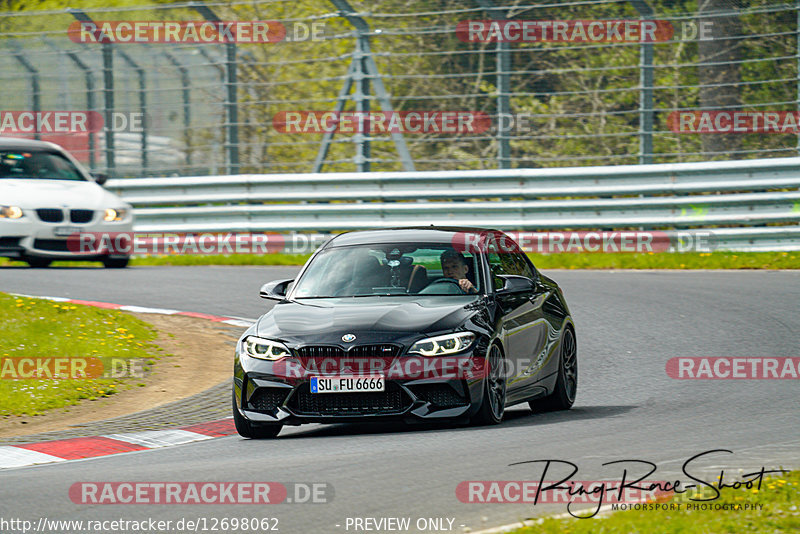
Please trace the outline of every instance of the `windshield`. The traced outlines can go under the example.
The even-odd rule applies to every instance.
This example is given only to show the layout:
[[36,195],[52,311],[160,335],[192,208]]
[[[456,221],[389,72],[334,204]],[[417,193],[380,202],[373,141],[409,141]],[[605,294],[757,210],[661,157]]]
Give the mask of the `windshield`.
[[385,244],[330,248],[316,255],[301,278],[296,282],[293,298],[355,297],[383,295],[461,295],[476,294],[481,291],[480,263],[475,255],[456,252],[450,243],[418,245],[409,244]]
[[41,151],[19,150],[13,150],[1,149],[0,154],[0,178],[14,178],[85,181],[84,177],[74,165],[67,159],[59,154]]

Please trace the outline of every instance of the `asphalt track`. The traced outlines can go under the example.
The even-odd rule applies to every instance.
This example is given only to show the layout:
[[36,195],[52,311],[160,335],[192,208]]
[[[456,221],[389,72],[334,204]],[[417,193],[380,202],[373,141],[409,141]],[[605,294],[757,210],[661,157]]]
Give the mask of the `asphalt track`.
[[[711,449],[729,449],[696,463],[693,471],[712,481],[723,468],[727,477],[775,466],[800,468],[800,380],[674,380],[665,375],[665,361],[674,356],[800,356],[800,271],[609,272],[549,271],[564,289],[577,325],[579,354],[579,392],[574,410],[555,414],[532,414],[526,407],[511,408],[503,425],[489,428],[342,425],[287,427],[276,441],[258,441],[229,437],[162,449],[88,460],[0,471],[0,518],[40,519],[160,519],[246,517],[277,517],[280,532],[363,532],[346,527],[348,517],[410,517],[413,533],[417,518],[453,517],[453,531],[477,530],[536,515],[565,512],[564,504],[461,504],[454,494],[457,483],[467,480],[537,480],[543,464],[508,465],[531,460],[554,459],[575,462],[580,470],[573,480],[620,479],[621,465],[601,466],[613,460],[636,459],[654,462],[658,469],[648,480],[675,480],[687,458]],[[191,267],[112,270],[57,268],[46,270],[0,268],[0,291],[67,297],[255,318],[269,306],[256,295],[262,282],[292,275],[297,269],[277,267]],[[260,506],[77,505],[68,498],[69,485],[82,481],[212,481],[328,482],[334,489],[332,501],[326,504],[287,504]]]

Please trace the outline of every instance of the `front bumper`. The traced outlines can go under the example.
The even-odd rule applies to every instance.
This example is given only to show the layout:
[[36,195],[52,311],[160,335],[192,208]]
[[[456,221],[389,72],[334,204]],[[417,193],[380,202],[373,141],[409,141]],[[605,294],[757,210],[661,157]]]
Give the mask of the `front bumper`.
[[110,254],[104,251],[82,252],[78,250],[73,241],[68,244],[68,238],[63,233],[65,228],[69,228],[79,233],[107,233],[132,232],[133,226],[132,216],[128,213],[127,218],[117,222],[104,222],[99,211],[95,212],[94,218],[89,223],[74,223],[67,221],[56,223],[50,223],[39,220],[34,210],[25,210],[25,217],[12,220],[0,218],[0,257],[18,258],[37,257],[58,260],[89,260],[107,258],[127,257],[123,254]]

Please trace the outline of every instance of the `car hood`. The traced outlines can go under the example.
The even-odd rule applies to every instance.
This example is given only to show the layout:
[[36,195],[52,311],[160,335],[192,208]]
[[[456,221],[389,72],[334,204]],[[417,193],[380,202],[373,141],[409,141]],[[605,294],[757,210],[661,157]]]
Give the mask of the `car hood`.
[[348,333],[356,334],[359,343],[392,341],[417,333],[439,332],[457,328],[464,324],[479,309],[476,305],[480,297],[450,296],[413,297],[374,297],[307,299],[279,303],[269,312],[260,318],[256,326],[257,335],[293,343],[341,343],[341,335]]
[[118,197],[107,191],[94,182],[84,181],[29,179],[0,179],[0,198],[5,205],[13,205],[31,209],[46,207],[58,207],[63,206],[91,208],[95,209],[120,206],[122,202]]

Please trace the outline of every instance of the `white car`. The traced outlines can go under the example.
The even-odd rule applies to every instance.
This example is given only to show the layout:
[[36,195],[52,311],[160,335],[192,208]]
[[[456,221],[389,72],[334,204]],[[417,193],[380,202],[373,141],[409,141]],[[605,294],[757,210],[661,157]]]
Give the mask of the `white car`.
[[130,257],[123,251],[85,246],[76,237],[80,236],[124,233],[131,234],[133,225],[132,207],[100,186],[107,180],[105,175],[91,175],[70,155],[57,145],[51,143],[18,138],[0,137],[0,256],[22,259],[32,267],[47,267],[53,260],[101,260],[105,267],[118,268],[127,266]]

